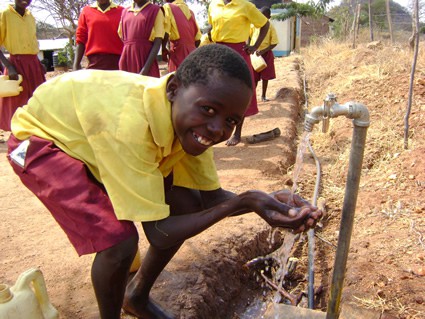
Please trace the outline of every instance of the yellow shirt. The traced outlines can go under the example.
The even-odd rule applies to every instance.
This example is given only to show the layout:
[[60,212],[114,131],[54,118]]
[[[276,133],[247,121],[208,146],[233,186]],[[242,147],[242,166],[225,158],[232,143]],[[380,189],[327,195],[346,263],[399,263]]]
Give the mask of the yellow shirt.
[[[160,9],[155,19],[154,25],[151,32],[149,39],[149,41],[153,42],[156,38],[164,38],[164,13]],[[148,2],[140,8],[136,9],[133,2],[133,4],[128,10],[129,12],[133,12],[135,16],[141,12],[150,2]],[[120,22],[118,30],[118,35],[119,33],[120,38],[122,38],[122,26],[121,22]]]
[[232,0],[229,4],[224,4],[223,0],[212,0],[212,1],[208,9],[208,21],[212,28],[211,35],[214,42],[240,43],[248,40],[250,32],[250,25],[252,24],[256,27],[260,28],[266,24],[268,20],[255,6],[255,5],[245,0]]
[[16,12],[11,4],[7,8],[0,12],[0,46],[4,46],[10,54],[14,55],[21,54],[29,54],[36,55],[39,51],[39,47],[36,35],[36,23],[34,17],[27,8],[25,12],[23,16]]
[[175,136],[171,118],[171,105],[167,98],[165,87],[169,77],[155,78],[119,71],[82,70],[57,77],[39,86],[27,105],[17,110],[12,120],[12,132],[21,141],[34,135],[51,141],[69,155],[84,162],[98,181],[104,185],[112,202],[116,216],[119,220],[146,221],[160,220],[169,216],[169,207],[165,204],[163,188],[163,178],[173,171],[174,185],[203,190],[213,190],[220,187],[211,148],[197,157],[186,154]]
[[[165,3],[163,6],[165,13],[165,32],[169,34],[169,40],[176,40],[180,39],[180,36],[175,19],[173,14],[169,3]],[[192,13],[186,3],[182,0],[176,0],[171,4],[177,5],[182,11],[185,16],[189,20],[192,14]],[[198,31],[196,35],[194,40],[200,40],[202,35],[198,26]]]
[[103,13],[104,13],[112,9],[113,8],[119,7],[118,6],[118,5],[111,1],[109,6],[104,10],[102,10],[102,8],[98,5],[97,1],[90,6],[94,8],[95,8]]
[[[270,45],[274,45],[278,44],[278,39],[276,29],[270,22],[268,31],[263,41],[260,45],[257,51],[260,51],[264,49],[269,47]],[[251,40],[249,44],[254,45],[258,38],[260,32],[260,28],[255,28],[252,24],[251,27]]]

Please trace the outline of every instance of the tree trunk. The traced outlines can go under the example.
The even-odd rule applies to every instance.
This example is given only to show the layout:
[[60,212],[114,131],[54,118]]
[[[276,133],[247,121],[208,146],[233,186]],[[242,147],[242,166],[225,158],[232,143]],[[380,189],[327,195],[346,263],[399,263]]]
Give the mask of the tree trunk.
[[353,27],[352,31],[353,37],[353,43],[352,47],[355,48],[356,48],[356,40],[358,33],[358,27],[360,14],[361,4],[358,4],[357,7],[357,11],[356,9],[355,16],[353,22]]
[[413,89],[414,81],[414,77],[416,66],[417,59],[419,48],[419,0],[415,0],[414,5],[414,9],[413,9],[415,20],[415,30],[414,53],[411,72],[410,77],[409,91],[408,102],[407,108],[404,120],[404,149],[408,149],[409,125],[409,120],[412,104]]
[[395,44],[394,43],[393,35],[392,24],[391,14],[390,7],[390,0],[386,0],[386,11],[387,15],[388,25],[390,36],[391,45]]
[[369,21],[370,37],[370,41],[374,41],[373,26],[372,10],[371,6],[372,2],[372,0],[368,0],[369,10]]

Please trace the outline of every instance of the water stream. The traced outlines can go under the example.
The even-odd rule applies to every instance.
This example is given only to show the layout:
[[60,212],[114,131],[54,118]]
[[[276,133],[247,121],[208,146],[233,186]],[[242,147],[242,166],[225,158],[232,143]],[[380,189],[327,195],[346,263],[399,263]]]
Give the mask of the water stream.
[[[282,300],[282,295],[279,291],[284,290],[283,286],[285,282],[284,279],[288,272],[288,260],[295,242],[299,235],[291,232],[287,231],[284,237],[283,243],[277,250],[270,254],[277,265],[277,269],[273,275],[272,282],[277,284],[271,300],[274,312],[274,319],[279,319],[278,305]],[[303,165],[303,158],[307,148],[310,134],[310,132],[304,132],[301,138],[297,151],[296,159],[293,171],[293,184],[291,190],[291,195],[287,204],[293,205],[294,199],[293,197],[297,190],[298,181]],[[265,309],[267,308],[263,302],[257,302],[252,305],[256,313],[261,312],[261,314],[258,318],[264,318]],[[271,242],[274,238],[275,232],[279,230],[277,228],[272,230],[270,238]],[[248,308],[245,314],[252,313],[252,309]],[[241,318],[249,318],[247,317],[242,315]]]

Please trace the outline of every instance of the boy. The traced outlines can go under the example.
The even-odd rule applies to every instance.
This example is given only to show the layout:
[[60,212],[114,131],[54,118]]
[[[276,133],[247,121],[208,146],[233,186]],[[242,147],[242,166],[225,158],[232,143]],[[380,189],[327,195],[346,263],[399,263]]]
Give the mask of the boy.
[[[264,39],[261,43],[255,54],[263,57],[267,65],[265,69],[259,72],[254,71],[254,78],[256,86],[261,79],[262,81],[262,93],[261,98],[262,102],[270,101],[266,98],[266,94],[268,85],[268,81],[276,78],[275,72],[274,57],[272,50],[278,43],[278,39],[276,31],[273,25],[270,22],[270,26],[266,35]],[[257,40],[261,29],[251,26],[251,40],[250,42],[252,46]],[[269,7],[262,7],[260,10],[267,19],[270,20],[271,12]]]
[[[185,240],[201,232],[227,216],[254,211],[272,226],[288,227],[300,232],[313,226],[322,213],[296,196],[295,208],[284,204],[288,194],[280,193],[274,197],[259,191],[250,191],[236,195],[220,188],[210,146],[227,140],[243,117],[252,95],[251,74],[244,60],[231,49],[220,45],[207,45],[191,53],[175,73],[158,79],[125,72],[89,70],[68,74],[55,78],[39,88],[27,106],[18,110],[12,122],[12,135],[9,141],[9,160],[14,170],[24,183],[46,206],[67,234],[79,255],[96,253],[91,274],[101,318],[119,319],[121,307],[140,318],[171,318],[148,297],[154,282]],[[141,267],[127,286],[128,272],[138,247],[138,235],[134,221],[141,222],[150,245]]]

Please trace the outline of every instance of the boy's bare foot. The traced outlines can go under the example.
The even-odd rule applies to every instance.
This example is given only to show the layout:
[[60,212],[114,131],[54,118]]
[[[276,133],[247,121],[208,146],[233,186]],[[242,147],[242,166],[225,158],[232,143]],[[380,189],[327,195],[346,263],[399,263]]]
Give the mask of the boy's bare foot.
[[225,144],[228,146],[234,146],[240,143],[241,140],[240,136],[233,135],[229,140],[227,140]]
[[168,313],[152,300],[150,298],[146,305],[139,303],[135,303],[128,299],[124,301],[123,308],[124,312],[140,319],[175,319],[175,317]]

